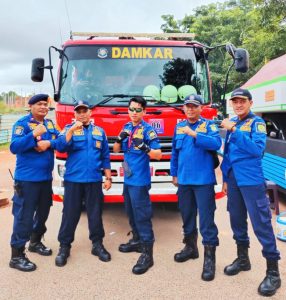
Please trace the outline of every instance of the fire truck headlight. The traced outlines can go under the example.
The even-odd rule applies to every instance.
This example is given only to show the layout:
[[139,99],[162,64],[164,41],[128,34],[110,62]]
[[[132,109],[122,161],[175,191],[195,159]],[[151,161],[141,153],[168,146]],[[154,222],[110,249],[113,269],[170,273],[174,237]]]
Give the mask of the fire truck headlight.
[[58,165],[58,173],[60,177],[63,177],[65,173],[65,166],[63,165]]

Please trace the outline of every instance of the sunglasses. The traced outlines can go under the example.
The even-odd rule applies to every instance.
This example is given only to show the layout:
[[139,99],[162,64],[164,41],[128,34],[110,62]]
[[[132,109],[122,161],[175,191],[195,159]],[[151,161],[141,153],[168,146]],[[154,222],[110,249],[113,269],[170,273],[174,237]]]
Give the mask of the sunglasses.
[[135,108],[129,107],[129,109],[128,107],[129,111],[134,112],[134,111],[138,113],[142,112],[143,110],[143,108]]

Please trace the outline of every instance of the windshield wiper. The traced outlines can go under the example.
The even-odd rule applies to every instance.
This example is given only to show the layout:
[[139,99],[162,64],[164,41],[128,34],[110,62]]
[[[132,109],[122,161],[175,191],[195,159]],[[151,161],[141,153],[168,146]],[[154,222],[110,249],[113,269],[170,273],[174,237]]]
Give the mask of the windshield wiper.
[[[97,106],[102,105],[110,101],[115,98],[130,98],[135,97],[140,95],[119,94],[112,94],[110,95],[103,95],[103,97],[106,97],[99,102],[92,106],[92,107],[96,107]],[[164,101],[160,100],[152,99],[148,99],[148,101],[154,102],[159,104],[163,104],[164,106],[171,107],[184,113],[184,111],[183,109],[176,106],[170,104]],[[146,99],[148,96],[146,97],[145,95]]]
[[153,98],[152,99],[148,99],[148,101],[153,102],[160,104],[163,104],[164,106],[171,107],[184,113],[184,110],[181,108],[166,102],[161,100],[157,100]]
[[102,105],[110,101],[115,98],[130,98],[138,96],[139,95],[135,95],[121,94],[113,94],[109,95],[103,95],[103,97],[107,97],[103,99],[94,105],[93,104],[92,108],[97,106]]

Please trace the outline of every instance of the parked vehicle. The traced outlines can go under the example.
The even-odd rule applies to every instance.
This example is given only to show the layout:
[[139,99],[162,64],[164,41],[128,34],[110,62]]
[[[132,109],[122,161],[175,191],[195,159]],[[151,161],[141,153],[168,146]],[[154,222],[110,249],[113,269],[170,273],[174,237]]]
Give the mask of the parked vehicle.
[[[54,98],[57,102],[56,111],[56,121],[60,130],[73,121],[73,105],[79,100],[87,100],[92,108],[92,117],[95,123],[104,129],[107,135],[111,152],[113,186],[111,190],[106,193],[105,202],[118,202],[123,201],[122,193],[123,169],[121,164],[123,160],[123,153],[112,153],[112,146],[123,124],[129,121],[127,104],[130,98],[136,95],[144,96],[148,103],[147,114],[144,119],[156,129],[162,148],[163,156],[161,161],[152,161],[150,170],[152,177],[151,201],[157,201],[172,202],[177,201],[176,189],[172,184],[172,179],[170,175],[170,163],[172,136],[176,124],[185,118],[182,108],[184,99],[188,94],[196,93],[201,94],[205,101],[202,114],[205,118],[214,119],[217,115],[217,108],[212,107],[211,80],[208,65],[208,53],[216,48],[224,46],[233,59],[236,70],[244,73],[248,67],[248,52],[243,49],[236,49],[232,44],[209,47],[196,41],[192,41],[193,34],[132,34],[72,33],[71,39],[64,43],[61,50],[50,46],[49,55],[49,65],[45,66],[44,59],[38,58],[33,60],[32,69],[32,81],[43,81],[44,69],[49,69],[52,76],[51,49],[58,51],[60,55],[57,84],[52,77],[55,93]],[[63,177],[66,154],[56,153],[54,194],[63,196]]]

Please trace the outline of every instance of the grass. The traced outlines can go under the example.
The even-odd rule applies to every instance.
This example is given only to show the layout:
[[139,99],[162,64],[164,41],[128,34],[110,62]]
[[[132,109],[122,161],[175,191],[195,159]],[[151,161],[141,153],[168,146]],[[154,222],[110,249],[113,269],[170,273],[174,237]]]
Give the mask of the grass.
[[0,144],[0,151],[7,150],[9,150],[10,143],[2,143],[4,144]]
[[25,108],[24,107],[18,108],[10,108],[6,105],[5,104],[3,101],[0,101],[0,114],[16,113],[21,113],[25,112]]

